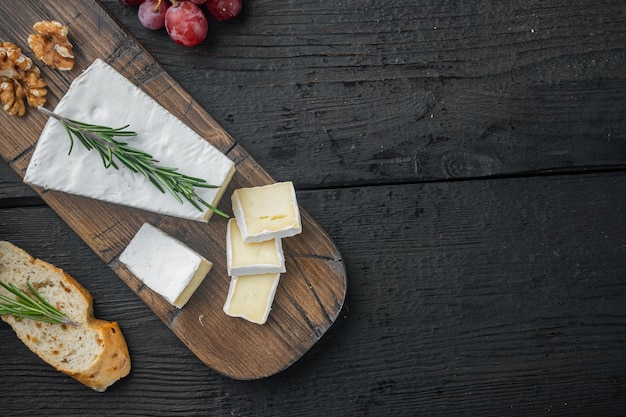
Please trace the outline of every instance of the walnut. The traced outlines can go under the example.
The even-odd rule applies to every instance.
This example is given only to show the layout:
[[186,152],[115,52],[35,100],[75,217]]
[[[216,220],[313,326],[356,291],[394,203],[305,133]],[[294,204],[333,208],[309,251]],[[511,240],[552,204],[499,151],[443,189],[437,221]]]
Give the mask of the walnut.
[[71,70],[74,65],[74,56],[72,50],[73,46],[68,39],[68,34],[69,30],[67,26],[57,21],[39,21],[32,26],[37,34],[31,34],[28,39],[29,44],[36,57],[45,63],[49,67],[61,70]]
[[7,77],[11,79],[21,78],[21,73],[31,68],[32,66],[32,60],[24,55],[22,53],[21,49],[14,44],[9,42],[0,43],[0,77]]
[[6,77],[0,77],[0,102],[2,105],[4,110],[8,112],[12,115],[23,116],[25,113],[26,108],[24,102],[24,90],[19,83]]
[[46,101],[47,90],[47,86],[40,73],[39,69],[35,67],[25,72],[25,76],[23,79],[22,85],[25,91],[28,104],[33,107],[39,107],[44,105]]
[[0,103],[5,111],[9,112],[12,115],[23,116],[26,110],[25,99],[30,106],[41,106],[45,104],[47,91],[46,84],[41,77],[39,69],[34,67],[31,59],[23,55],[21,49],[12,43],[7,42],[0,44]]

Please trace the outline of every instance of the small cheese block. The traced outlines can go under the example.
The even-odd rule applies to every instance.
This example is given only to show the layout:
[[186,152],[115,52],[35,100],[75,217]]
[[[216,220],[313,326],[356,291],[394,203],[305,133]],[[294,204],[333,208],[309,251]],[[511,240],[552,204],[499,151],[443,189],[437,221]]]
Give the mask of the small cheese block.
[[299,234],[302,230],[300,214],[294,187],[292,182],[281,182],[268,185],[248,188],[241,188],[234,191],[232,197],[232,206],[234,215],[237,220],[242,237],[245,243],[260,242],[272,239],[289,237]]
[[282,247],[282,242],[280,238],[273,239],[262,242],[244,243],[236,220],[231,218],[228,223],[226,238],[226,246],[228,275],[233,276],[237,276],[270,273],[280,273],[286,271],[284,255]]
[[258,324],[264,324],[268,318],[280,278],[280,274],[271,274],[264,274],[241,276],[233,276],[231,279],[228,295],[223,309],[226,314],[233,317],[240,317],[251,322]]
[[[216,208],[235,170],[234,163],[226,156],[101,59],[96,59],[86,70],[75,79],[54,110],[59,115],[82,122],[117,128],[128,124],[128,130],[138,133],[135,137],[120,138],[130,146],[141,150],[153,156],[159,166],[178,168],[180,173],[203,179],[209,184],[220,188],[196,188],[196,194]],[[76,139],[70,155],[70,140],[64,126],[58,121],[50,117],[42,132],[24,177],[26,183],[47,189],[70,193],[168,215],[200,221],[207,221],[214,212],[208,209],[198,210],[188,202],[180,203],[168,192],[162,193],[141,174],[135,173],[118,162],[119,169],[105,168],[99,153],[94,150],[89,151]]]
[[169,303],[178,308],[182,308],[187,302],[206,276],[212,267],[212,263],[183,244],[152,225],[145,222],[119,257],[120,261],[125,264],[132,273],[148,287],[166,299]]

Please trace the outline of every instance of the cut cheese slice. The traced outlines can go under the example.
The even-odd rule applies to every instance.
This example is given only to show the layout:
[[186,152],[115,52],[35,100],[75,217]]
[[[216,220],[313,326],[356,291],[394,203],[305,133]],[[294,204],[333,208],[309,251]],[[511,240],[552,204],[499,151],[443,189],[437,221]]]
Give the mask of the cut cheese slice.
[[241,188],[234,191],[232,197],[232,208],[244,241],[246,243],[266,241],[272,239],[289,237],[299,234],[302,230],[300,214],[294,187],[292,182],[281,182],[268,185],[248,188]]
[[244,244],[236,219],[230,219],[228,223],[226,239],[226,246],[228,275],[233,276],[237,276],[257,274],[286,272],[285,262],[281,239],[279,238],[268,240],[263,242]]
[[233,317],[239,317],[257,324],[263,324],[267,321],[273,302],[281,274],[276,274],[265,274],[241,276],[240,277],[234,276],[231,279],[228,295],[223,309],[226,314]]
[[[235,170],[233,162],[222,153],[102,60],[96,59],[91,66],[75,79],[54,110],[58,115],[86,123],[103,125],[115,128],[128,125],[128,129],[137,133],[135,137],[123,138],[130,146],[141,150],[153,156],[160,166],[178,168],[180,173],[202,179],[220,188],[196,188],[197,195],[216,208]],[[207,208],[200,212],[188,202],[180,203],[168,192],[162,193],[142,175],[133,172],[120,164],[119,170],[104,167],[101,157],[95,150],[88,151],[76,140],[69,156],[70,140],[62,124],[50,117],[43,130],[24,177],[26,183],[46,189],[61,191],[168,215],[207,222],[213,212]]]
[[183,244],[152,225],[145,222],[122,253],[119,258],[135,276],[151,289],[163,297],[171,304],[178,308],[182,308],[187,302],[211,269],[212,263]]

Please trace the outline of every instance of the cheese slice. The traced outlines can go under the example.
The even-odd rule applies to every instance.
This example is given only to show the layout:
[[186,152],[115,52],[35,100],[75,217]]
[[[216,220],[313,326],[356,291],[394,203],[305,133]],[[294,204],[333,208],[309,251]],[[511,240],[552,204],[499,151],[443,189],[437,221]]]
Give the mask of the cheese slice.
[[273,239],[262,242],[246,244],[243,241],[236,219],[230,219],[227,226],[226,243],[227,265],[228,275],[233,276],[237,276],[270,273],[286,272],[284,255],[282,247],[282,242],[280,238]]
[[187,302],[206,276],[212,267],[212,263],[183,244],[152,225],[145,222],[122,253],[119,258],[135,276],[151,289],[166,299],[169,303],[178,308],[182,308]]
[[302,231],[300,214],[294,187],[292,182],[281,182],[268,185],[248,188],[241,188],[234,191],[232,195],[232,206],[234,215],[237,221],[244,243],[259,242],[277,238],[282,238],[294,236]]
[[[138,133],[135,137],[121,138],[131,146],[152,155],[160,166],[178,168],[180,173],[203,179],[209,184],[219,186],[214,189],[196,188],[197,195],[216,208],[235,170],[232,161],[101,59],[96,59],[91,66],[75,79],[54,110],[59,115],[86,123],[103,125],[115,128],[128,125],[127,129]],[[213,212],[208,209],[200,212],[188,202],[180,203],[168,192],[162,193],[144,177],[121,165],[119,170],[104,167],[101,157],[95,150],[88,151],[76,140],[69,156],[70,140],[62,124],[51,117],[45,125],[24,177],[26,183],[46,189],[61,191],[168,215],[207,222]]]
[[263,324],[267,321],[273,302],[280,277],[279,273],[273,274],[265,274],[241,276],[234,276],[231,278],[228,295],[223,309],[226,314],[233,317],[239,317],[257,324]]

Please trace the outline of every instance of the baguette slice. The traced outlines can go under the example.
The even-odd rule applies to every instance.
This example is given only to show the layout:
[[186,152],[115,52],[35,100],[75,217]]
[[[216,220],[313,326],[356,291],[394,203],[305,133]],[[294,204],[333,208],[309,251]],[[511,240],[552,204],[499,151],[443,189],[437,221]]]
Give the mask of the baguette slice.
[[[87,386],[99,392],[105,391],[109,386],[130,372],[131,363],[125,339],[117,323],[96,319],[93,314],[93,299],[90,293],[62,270],[44,261],[31,257],[28,253],[9,242],[0,241],[0,281],[12,284],[28,293],[27,281],[31,283],[41,296],[79,326],[60,324],[50,324],[27,319],[20,319],[10,315],[0,316],[0,318],[11,326],[23,343],[43,360],[58,370],[72,377]],[[0,292],[5,295],[14,297],[0,286]]]

